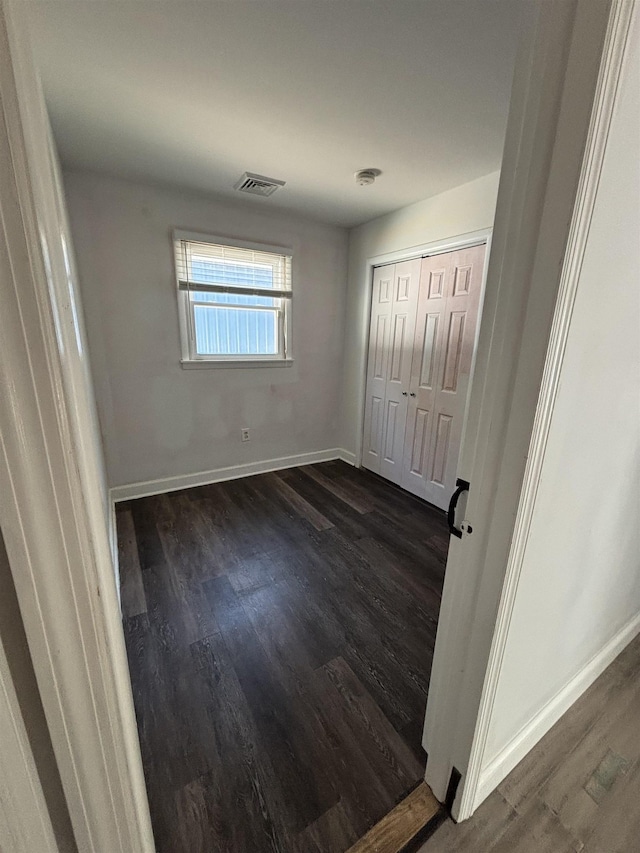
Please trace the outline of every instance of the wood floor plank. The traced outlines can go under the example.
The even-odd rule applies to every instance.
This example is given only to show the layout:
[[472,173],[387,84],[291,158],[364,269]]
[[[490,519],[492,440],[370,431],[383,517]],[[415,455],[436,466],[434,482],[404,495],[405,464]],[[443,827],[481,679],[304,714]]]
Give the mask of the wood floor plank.
[[496,791],[496,796],[482,806],[470,820],[457,825],[450,821],[445,822],[420,849],[419,853],[486,853],[579,853],[580,847],[553,812],[540,801],[531,801],[525,814],[520,817]]
[[423,781],[386,816],[361,839],[349,849],[348,853],[400,853],[407,845],[440,811],[441,806]]
[[316,530],[327,530],[335,525],[330,521],[300,494],[280,477],[276,474],[272,475],[274,486],[296,512],[311,523]]
[[233,658],[221,634],[217,634],[193,644],[191,651],[197,673],[193,686],[194,696],[206,713],[205,727],[209,725],[213,733],[206,738],[203,749],[207,754],[209,770],[197,780],[205,790],[209,809],[206,820],[215,824],[217,834],[209,849],[248,849],[280,850],[278,844],[285,845],[289,837],[288,824],[293,822],[289,816],[290,805],[284,801],[275,768],[268,752],[261,747],[260,732],[234,668]]
[[469,820],[456,824],[450,819],[446,820],[420,848],[418,853],[470,853],[489,853],[510,829],[512,823],[519,819],[518,812],[496,791],[476,812]]
[[637,806],[640,802],[640,762],[636,762],[618,787],[616,794],[600,812],[598,820],[581,853],[634,853],[640,848],[640,810]]
[[291,612],[286,600],[288,587],[285,581],[274,585],[239,595],[238,599],[252,626],[269,660],[271,666],[280,684],[299,693],[302,685],[309,680],[314,670],[324,662],[322,653],[319,660],[305,641],[304,631],[295,612]]
[[228,579],[236,593],[249,593],[273,585],[286,576],[286,562],[288,554],[285,549],[278,549],[278,551],[255,556],[244,559],[239,567],[228,573]]
[[375,536],[370,536],[357,541],[357,546],[378,569],[388,582],[394,581],[403,592],[405,596],[413,601],[415,606],[420,606],[427,600],[428,606],[422,607],[423,615],[433,623],[437,621],[441,599],[442,581],[442,567],[439,559],[433,561],[427,558],[419,562],[406,560]]
[[369,513],[364,514],[354,509],[342,500],[332,491],[328,490],[315,480],[304,473],[301,469],[295,468],[280,472],[278,476],[299,494],[302,498],[315,507],[333,526],[339,528],[349,539],[357,539],[368,534],[371,528]]
[[290,542],[307,535],[310,529],[308,520],[282,495],[274,487],[272,473],[238,480],[227,485],[230,498],[236,511],[236,523],[231,533],[235,549],[239,558],[243,560],[250,556],[259,555],[287,546]]
[[156,524],[165,555],[174,574],[179,574],[187,582],[204,580],[227,572],[226,563],[219,559],[215,549],[206,517],[202,513],[199,507],[194,508],[193,504],[183,493],[178,493],[172,501],[166,501],[171,510],[158,513]]
[[424,761],[417,761],[415,757],[402,738],[392,726],[350,668],[342,658],[336,658],[324,667],[325,671],[335,687],[343,698],[350,712],[346,720],[351,726],[354,738],[359,744],[379,777],[386,780],[393,780],[390,786],[390,792],[411,788],[417,775],[423,770]]
[[[430,669],[430,656],[435,628],[428,639],[418,636],[428,622],[417,615],[411,617],[412,606],[398,586],[385,590],[377,587],[375,567],[339,533],[328,531],[324,543],[324,561],[327,583],[331,591],[331,600],[327,604],[350,629],[345,641],[343,656],[372,694],[396,727],[403,727],[414,717],[425,710],[427,683],[423,674]],[[401,628],[407,618],[414,627],[410,636]]]
[[493,853],[547,853],[579,853],[582,846],[562,824],[557,815],[542,802],[534,800],[520,820],[512,821],[507,829],[498,842],[491,845],[488,849]]
[[[312,714],[317,718],[325,733],[327,746],[327,759],[336,780],[342,806],[355,833],[354,841],[365,833],[396,805],[398,799],[406,792],[404,788],[392,792],[384,773],[376,772],[375,763],[370,761],[370,755],[365,752],[362,741],[353,737],[353,713],[344,695],[339,692],[323,668],[318,672],[311,691],[312,705]],[[364,778],[368,779],[366,791],[361,785]],[[338,847],[339,852],[345,848]]]
[[363,493],[359,493],[351,487],[349,481],[328,477],[314,466],[305,466],[298,469],[304,474],[312,479],[360,514],[364,514],[373,510],[375,503]]
[[[163,524],[158,524],[158,531],[167,562],[167,568],[162,575],[167,584],[165,607],[166,618],[170,621],[178,616],[181,632],[186,646],[219,630],[212,612],[198,579],[207,573],[205,563],[200,562],[203,556],[196,551],[191,553],[180,544],[181,538],[173,531],[167,531]],[[158,573],[157,568],[150,571]]]
[[341,800],[306,829],[296,840],[296,848],[295,853],[325,853],[325,851],[333,849],[346,850],[357,840],[357,834],[352,825],[348,814]]
[[143,572],[152,566],[164,563],[164,555],[157,529],[156,520],[156,507],[158,503],[158,498],[153,496],[140,501],[132,501],[130,505],[136,538],[139,562],[141,568]]
[[315,743],[305,740],[305,720],[288,686],[279,679],[280,671],[274,669],[241,603],[226,578],[217,578],[206,583],[205,588],[233,661],[233,665],[261,739],[261,748],[269,752],[284,799],[292,805],[293,830],[299,831],[315,820],[338,800],[323,766],[313,767],[309,758],[318,752]]
[[118,558],[120,570],[120,575],[122,579],[120,589],[122,613],[124,619],[145,613],[147,608],[143,585],[133,518],[130,509],[125,509],[116,513],[116,518],[118,538]]

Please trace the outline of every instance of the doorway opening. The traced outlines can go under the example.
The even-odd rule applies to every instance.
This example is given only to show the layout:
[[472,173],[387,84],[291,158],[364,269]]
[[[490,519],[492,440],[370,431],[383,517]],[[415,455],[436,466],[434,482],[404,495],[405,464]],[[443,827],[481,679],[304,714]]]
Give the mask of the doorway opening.
[[478,331],[490,231],[416,250],[413,259],[372,259],[370,333],[361,467],[336,459],[122,501],[116,504],[124,628],[151,814],[158,852],[207,849],[345,852],[418,786],[424,776],[423,726],[449,542],[445,505],[452,492]]
[[307,464],[171,491],[145,492],[116,504],[124,629],[155,842],[159,853],[214,849],[345,852],[417,788],[426,775],[423,728],[451,530],[443,511],[453,492],[477,341],[491,231],[485,230],[369,260],[367,376],[362,385],[361,447],[354,460],[327,458]]

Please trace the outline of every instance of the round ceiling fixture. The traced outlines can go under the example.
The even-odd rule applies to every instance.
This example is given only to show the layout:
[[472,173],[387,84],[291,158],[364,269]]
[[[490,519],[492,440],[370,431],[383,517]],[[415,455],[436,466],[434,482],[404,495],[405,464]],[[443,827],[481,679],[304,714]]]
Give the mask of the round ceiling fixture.
[[370,185],[374,183],[376,178],[381,175],[381,170],[374,168],[361,169],[355,173],[355,179],[357,184],[361,186]]

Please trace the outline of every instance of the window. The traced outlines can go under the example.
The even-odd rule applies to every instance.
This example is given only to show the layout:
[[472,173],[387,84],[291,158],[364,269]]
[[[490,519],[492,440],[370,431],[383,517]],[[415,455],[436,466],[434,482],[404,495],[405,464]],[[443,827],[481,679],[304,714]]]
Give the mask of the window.
[[239,242],[232,240],[174,232],[174,243],[182,344],[183,366],[200,366],[283,365],[291,363],[291,255],[287,249]]

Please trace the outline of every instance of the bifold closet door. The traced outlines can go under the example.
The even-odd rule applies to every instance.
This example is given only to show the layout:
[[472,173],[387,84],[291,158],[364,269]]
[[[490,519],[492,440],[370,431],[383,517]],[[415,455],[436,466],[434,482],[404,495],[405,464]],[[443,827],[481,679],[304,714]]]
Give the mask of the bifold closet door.
[[398,484],[402,482],[402,473],[407,414],[408,394],[414,338],[421,260],[417,259],[374,269],[365,408],[363,452],[362,465]]
[[454,488],[474,349],[483,275],[485,245],[422,258],[413,358],[410,381],[406,436],[401,486],[445,510]]

